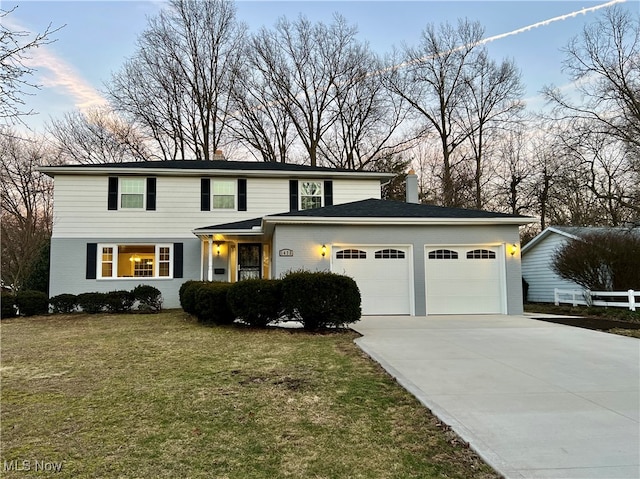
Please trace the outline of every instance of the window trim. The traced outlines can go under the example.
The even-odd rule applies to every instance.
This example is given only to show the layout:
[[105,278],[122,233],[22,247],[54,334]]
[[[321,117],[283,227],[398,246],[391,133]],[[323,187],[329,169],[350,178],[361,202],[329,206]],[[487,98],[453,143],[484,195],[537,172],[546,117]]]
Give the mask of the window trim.
[[[174,279],[175,248],[173,243],[97,243],[96,260],[96,279],[101,280],[132,280],[136,281],[147,280],[161,280]],[[118,263],[119,247],[125,247],[127,246],[131,247],[154,246],[154,276],[117,276],[118,270]],[[102,271],[103,262],[102,259],[104,248],[112,248],[112,276],[103,276]],[[169,248],[169,259],[162,262],[168,263],[169,269],[169,276],[159,276],[160,268],[160,248]]]
[[[315,208],[303,208],[302,205],[303,201],[303,197],[315,198],[319,196],[320,200],[320,206],[316,208],[321,208],[325,206],[325,188],[324,181],[320,179],[315,180],[311,179],[306,179],[302,180],[298,180],[298,194],[297,192],[298,200],[298,210],[302,211]],[[309,196],[311,195],[303,195],[303,183],[316,183],[320,185],[319,195]]]

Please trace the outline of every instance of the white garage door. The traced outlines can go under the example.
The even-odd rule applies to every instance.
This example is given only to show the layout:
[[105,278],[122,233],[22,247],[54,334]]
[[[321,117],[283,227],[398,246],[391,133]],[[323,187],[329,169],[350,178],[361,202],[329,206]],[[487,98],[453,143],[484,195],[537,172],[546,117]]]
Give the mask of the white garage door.
[[411,261],[410,248],[397,246],[350,246],[346,247],[332,247],[332,272],[349,276],[355,280],[359,288],[362,299],[362,313],[366,315],[404,315],[411,314],[411,278],[410,269]]
[[502,313],[504,299],[503,272],[504,268],[502,250],[500,246],[427,246],[425,251],[426,271],[427,314],[489,314]]

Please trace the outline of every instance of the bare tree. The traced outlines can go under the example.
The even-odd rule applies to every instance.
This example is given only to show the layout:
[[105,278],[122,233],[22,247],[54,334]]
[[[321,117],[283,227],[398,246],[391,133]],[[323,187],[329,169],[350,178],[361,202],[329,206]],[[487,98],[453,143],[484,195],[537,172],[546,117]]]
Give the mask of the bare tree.
[[391,91],[405,99],[415,112],[416,118],[424,123],[425,130],[433,128],[437,133],[442,155],[441,177],[443,198],[442,203],[447,206],[457,206],[454,173],[454,154],[461,144],[468,140],[470,133],[467,129],[461,128],[461,110],[469,80],[468,72],[476,65],[480,51],[478,44],[482,37],[483,30],[479,23],[471,23],[466,20],[459,20],[457,27],[444,23],[438,28],[432,24],[428,25],[423,32],[420,43],[417,47],[406,46],[402,53],[402,63],[398,64],[399,59],[394,60],[395,66],[389,69],[384,81]]
[[232,92],[240,67],[244,47],[246,27],[237,21],[235,6],[229,1],[170,0],[168,8],[155,17],[149,18],[148,26],[138,40],[138,51],[113,78],[108,88],[114,108],[130,117],[133,123],[143,128],[146,134],[154,139],[163,159],[182,159],[193,156],[197,159],[210,160],[226,138]]
[[492,185],[492,189],[494,201],[493,205],[496,210],[504,209],[511,214],[528,214],[533,208],[530,184],[530,180],[534,173],[532,168],[531,153],[528,147],[527,126],[518,124],[513,130],[502,135],[496,148],[495,157],[496,162]]
[[256,60],[249,55],[246,63],[242,68],[241,72],[233,90],[233,108],[234,112],[230,126],[238,141],[248,146],[251,152],[261,160],[268,162],[287,162],[295,139],[291,120],[285,106],[266,83],[264,76],[252,67]]
[[269,89],[268,98],[284,108],[312,165],[317,166],[322,139],[337,120],[337,111],[335,107],[336,91],[335,86],[344,84],[349,80],[348,72],[353,66],[354,57],[353,52],[358,45],[355,37],[357,31],[355,27],[348,25],[343,17],[336,15],[334,21],[329,25],[319,22],[314,24],[302,16],[294,23],[282,17],[272,30],[264,28],[253,38],[251,46],[252,67],[262,75],[265,84]]
[[585,27],[582,34],[572,39],[565,49],[564,69],[570,76],[581,95],[577,99],[565,97],[559,90],[550,87],[545,90],[549,99],[554,102],[565,116],[590,121],[591,126],[600,132],[613,135],[635,151],[636,156],[640,156],[640,15],[635,15],[617,6],[606,11],[596,22]]
[[589,213],[592,217],[590,224],[602,224],[612,226],[620,226],[627,222],[640,218],[640,173],[634,170],[632,150],[621,148],[619,141],[612,135],[600,132],[592,128],[593,121],[572,121],[570,132],[565,132],[558,138],[563,154],[571,165],[577,179],[577,183],[584,196],[591,196],[594,205],[589,205],[583,216]]
[[326,162],[335,167],[360,170],[364,169],[377,168],[372,164],[379,160],[383,163],[382,168],[389,167],[388,158],[399,153],[408,147],[413,138],[408,134],[398,135],[399,129],[407,115],[408,111],[402,98],[393,94],[385,88],[379,77],[382,73],[382,64],[366,44],[354,44],[350,50],[344,66],[344,74],[340,82],[334,84],[335,91],[334,108],[336,112],[336,121],[323,137],[321,143],[321,153]]
[[49,44],[55,41],[51,37],[63,27],[53,28],[51,24],[41,33],[32,34],[26,31],[12,31],[7,26],[8,22],[4,21],[15,9],[8,10],[0,9],[0,118],[4,119],[9,126],[20,122],[23,116],[35,114],[33,110],[23,111],[25,103],[23,97],[30,90],[39,88],[39,86],[29,80],[35,70],[26,64],[30,52],[41,46]]
[[521,100],[523,89],[521,82],[521,75],[514,62],[506,60],[499,64],[489,58],[486,50],[482,50],[477,57],[476,62],[466,74],[466,88],[464,92],[462,128],[468,132],[469,141],[473,155],[474,171],[473,183],[474,187],[474,208],[481,209],[484,205],[483,186],[486,181],[483,177],[488,149],[493,138],[499,139],[500,129],[505,129],[517,120],[517,115],[522,112],[524,105]]
[[51,234],[53,185],[49,179],[37,171],[37,167],[51,161],[42,143],[35,140],[18,139],[14,133],[5,131],[0,137],[0,156],[1,166],[0,175],[2,207],[0,214],[2,239],[2,283],[18,290],[29,273],[31,266]]
[[64,119],[52,120],[47,129],[62,160],[69,163],[116,163],[128,161],[143,161],[153,158],[151,151],[146,145],[146,140],[135,126],[120,119],[117,115],[105,108],[95,108],[85,112],[76,111],[65,114]]

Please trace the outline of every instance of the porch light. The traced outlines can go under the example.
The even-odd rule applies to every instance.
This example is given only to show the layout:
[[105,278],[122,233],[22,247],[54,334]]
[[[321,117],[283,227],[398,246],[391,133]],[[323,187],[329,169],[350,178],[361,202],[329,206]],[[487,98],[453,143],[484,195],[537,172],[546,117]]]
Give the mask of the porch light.
[[518,249],[517,244],[513,244],[509,246],[509,252],[511,256],[514,256]]
[[216,245],[216,250],[217,256],[220,256],[221,248],[221,246],[218,242]]
[[327,248],[325,244],[323,244],[321,248],[321,253],[322,257],[324,257],[326,256]]

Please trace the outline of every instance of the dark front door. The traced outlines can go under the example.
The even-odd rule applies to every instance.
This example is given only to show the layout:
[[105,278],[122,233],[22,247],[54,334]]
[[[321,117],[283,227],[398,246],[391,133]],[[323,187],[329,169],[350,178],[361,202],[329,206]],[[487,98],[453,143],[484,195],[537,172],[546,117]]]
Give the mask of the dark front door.
[[257,279],[261,278],[261,244],[246,244],[240,243],[238,246],[238,280],[240,281],[248,279]]

